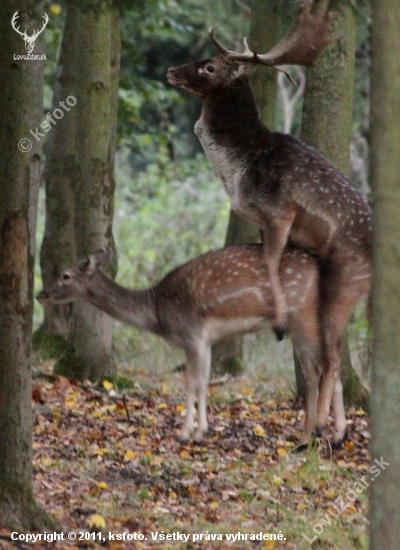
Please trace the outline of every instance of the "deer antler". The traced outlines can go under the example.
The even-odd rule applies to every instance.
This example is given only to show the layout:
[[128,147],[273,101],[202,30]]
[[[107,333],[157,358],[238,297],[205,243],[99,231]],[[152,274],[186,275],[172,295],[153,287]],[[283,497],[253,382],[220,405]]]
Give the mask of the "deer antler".
[[18,27],[14,26],[16,25],[16,21],[18,17],[18,10],[14,15],[11,22],[13,29],[22,36],[24,37],[26,34],[26,32],[24,32],[24,33],[19,30],[19,25]]
[[44,22],[41,29],[37,31],[35,31],[31,37],[28,38],[32,39],[36,39],[39,34],[44,30],[47,24],[49,19],[47,14],[45,14],[44,17]]
[[47,14],[44,15],[44,21],[41,29],[37,31],[34,31],[32,35],[30,37],[27,33],[27,31],[22,32],[19,30],[19,26],[17,27],[15,26],[17,21],[19,12],[17,11],[14,15],[11,22],[13,29],[17,32],[26,40],[31,40],[31,41],[35,40],[40,33],[44,30],[47,24],[49,19]]
[[269,52],[260,55],[251,51],[247,43],[247,38],[243,39],[245,51],[242,53],[231,51],[224,47],[214,36],[215,27],[210,28],[208,32],[214,44],[227,61],[243,61],[262,64],[269,66],[274,66],[282,64],[295,64],[309,66],[313,65],[319,53],[331,40],[327,37],[330,21],[333,15],[328,12],[328,8],[329,0],[319,0],[313,13],[311,8],[313,4],[312,0],[302,6],[298,12],[294,28],[290,30],[283,40],[276,45]]

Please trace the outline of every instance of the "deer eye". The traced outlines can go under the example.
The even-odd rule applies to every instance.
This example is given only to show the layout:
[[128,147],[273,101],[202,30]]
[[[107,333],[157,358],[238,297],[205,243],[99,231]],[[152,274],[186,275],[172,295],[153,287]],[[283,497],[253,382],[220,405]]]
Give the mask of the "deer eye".
[[65,281],[66,281],[71,279],[71,275],[69,273],[65,273],[62,275],[62,279]]
[[206,68],[206,69],[209,73],[213,73],[215,71],[215,67],[211,65],[208,65]]

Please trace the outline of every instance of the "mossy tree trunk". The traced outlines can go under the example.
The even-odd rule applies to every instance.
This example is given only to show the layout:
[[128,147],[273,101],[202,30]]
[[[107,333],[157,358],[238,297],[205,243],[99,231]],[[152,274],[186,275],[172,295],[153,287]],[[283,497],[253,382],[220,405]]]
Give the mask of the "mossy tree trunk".
[[[76,252],[74,218],[74,182],[78,175],[76,152],[77,119],[78,110],[74,104],[77,84],[76,60],[78,56],[78,9],[71,3],[68,8],[53,94],[51,112],[60,107],[60,101],[67,105],[68,110],[52,129],[48,136],[45,148],[46,160],[44,175],[46,198],[46,208],[45,231],[40,254],[41,272],[44,286],[48,285],[66,267],[76,262]],[[34,348],[43,358],[58,357],[65,348],[69,333],[69,325],[71,313],[71,305],[45,305],[44,310],[44,321],[33,337]],[[70,105],[66,104],[67,97]]]
[[[0,418],[0,526],[19,531],[41,530],[53,524],[35,500],[32,491],[31,340],[33,305],[33,275],[37,201],[41,160],[40,154],[41,148],[40,140],[33,137],[29,132],[38,128],[43,118],[43,60],[14,60],[12,56],[26,54],[24,42],[19,34],[12,30],[10,23],[15,12],[19,11],[20,23],[31,36],[33,29],[42,28],[45,2],[34,0],[9,0],[3,3],[0,25],[0,72],[2,79],[0,90],[0,198]],[[44,54],[42,34],[34,46],[34,54]],[[27,141],[19,141],[24,138],[31,138],[31,149]]]
[[[371,406],[372,434],[371,459],[377,473],[370,477],[373,481],[372,487],[370,525],[370,550],[400,548],[400,497],[399,493],[400,479],[400,398],[400,280],[399,275],[400,253],[400,90],[400,5],[397,0],[375,0],[372,4],[372,33],[371,108],[371,180],[374,199],[374,234],[373,297],[372,315],[373,323],[373,360]],[[384,459],[383,467],[376,464],[376,460],[381,464]]]
[[[353,10],[349,3],[341,3],[333,25],[333,33],[340,32],[339,37],[323,51],[317,61],[315,68],[307,69],[302,119],[301,139],[321,153],[345,174],[349,174],[350,164],[350,148],[354,78],[355,36],[355,18]],[[346,404],[366,405],[367,394],[359,378],[352,368],[347,339],[346,339],[341,366],[345,400]],[[304,377],[296,357],[295,362],[297,389],[298,396],[304,397],[305,393]]]
[[[119,16],[111,1],[96,0],[86,6],[80,3],[72,4],[76,10],[76,53],[73,60],[76,104],[76,112],[74,156],[69,175],[69,183],[73,182],[73,200],[75,247],[76,257],[82,258],[98,248],[107,245],[114,246],[112,230],[113,208],[115,183],[113,173],[116,136],[116,124],[120,45]],[[103,376],[115,374],[115,364],[112,352],[112,319],[88,304],[78,303],[72,306],[67,347],[55,366],[56,373],[80,379],[96,380]],[[116,264],[109,268],[115,276]]]
[[[267,3],[262,0],[253,0],[251,7],[251,23],[249,44],[251,48],[255,48],[260,52],[265,52],[278,42],[280,37],[279,28],[278,4],[276,0]],[[260,67],[253,74],[251,80],[251,86],[263,121],[266,126],[275,129],[277,86],[276,71]],[[242,370],[243,336],[236,336],[220,342],[213,347],[212,359],[213,369],[234,374]],[[259,242],[259,229],[239,217],[235,212],[231,210],[225,242],[225,247],[250,242]]]

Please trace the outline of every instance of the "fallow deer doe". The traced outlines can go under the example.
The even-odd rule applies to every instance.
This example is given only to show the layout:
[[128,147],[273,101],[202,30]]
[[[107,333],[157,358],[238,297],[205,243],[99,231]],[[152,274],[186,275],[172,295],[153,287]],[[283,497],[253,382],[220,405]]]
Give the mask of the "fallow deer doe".
[[[99,269],[109,261],[111,252],[106,248],[91,255],[79,264],[64,271],[59,278],[42,290],[37,297],[40,303],[65,303],[78,300],[87,302],[123,322],[159,335],[172,345],[179,346],[185,351],[187,360],[185,377],[187,396],[187,417],[180,434],[182,440],[188,439],[194,430],[193,410],[196,392],[198,396],[199,423],[194,436],[196,441],[200,441],[207,430],[206,397],[209,375],[212,343],[236,333],[256,332],[270,326],[274,311],[270,284],[262,258],[262,245],[247,244],[209,252],[175,269],[152,288],[140,290],[130,290],[116,284]],[[280,266],[280,276],[288,307],[289,330],[306,379],[306,410],[305,427],[301,444],[306,444],[315,429],[318,393],[321,371],[318,313],[318,269],[314,258],[297,249],[285,249]],[[337,379],[333,401],[336,434],[342,434],[346,424],[340,379]]]
[[366,200],[345,176],[314,150],[292,136],[271,131],[262,124],[248,80],[249,64],[263,64],[274,67],[279,64],[295,64],[312,65],[319,52],[329,41],[327,37],[330,16],[327,12],[327,0],[318,3],[313,13],[310,0],[299,12],[296,25],[282,41],[266,54],[252,53],[244,39],[245,52],[241,54],[228,50],[216,40],[210,28],[209,34],[222,55],[167,70],[169,82],[201,97],[203,101],[201,115],[195,126],[195,130],[209,159],[220,177],[230,198],[232,207],[238,214],[260,228],[263,233],[263,255],[269,277],[274,304],[274,328],[279,336],[285,329],[287,307],[278,272],[279,263],[285,246],[290,244],[317,257],[320,275],[319,299],[323,362],[323,370],[317,416],[317,429],[322,430],[325,425],[340,365],[343,338],[352,308],[368,292],[371,267],[371,212]]

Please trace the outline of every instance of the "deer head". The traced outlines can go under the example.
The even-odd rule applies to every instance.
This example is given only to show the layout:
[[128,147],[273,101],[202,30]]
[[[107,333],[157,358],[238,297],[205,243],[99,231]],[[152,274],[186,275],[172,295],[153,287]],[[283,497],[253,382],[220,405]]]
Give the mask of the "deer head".
[[21,35],[21,36],[25,42],[25,46],[27,53],[32,53],[35,45],[35,42],[40,33],[44,30],[47,24],[49,19],[46,13],[44,16],[44,21],[41,29],[37,31],[34,31],[30,37],[27,33],[27,31],[21,32],[17,26],[16,28],[16,23],[18,16],[18,10],[14,15],[11,23],[13,28],[17,33]]
[[283,64],[288,64],[312,66],[321,50],[330,42],[328,30],[332,14],[328,13],[328,0],[319,1],[312,11],[313,1],[306,2],[297,14],[296,23],[283,40],[266,53],[260,55],[250,50],[246,38],[244,38],[244,53],[227,50],[214,36],[215,28],[210,28],[208,32],[212,41],[220,52],[219,56],[186,65],[169,69],[167,74],[170,84],[181,87],[204,98],[211,89],[215,89],[221,86],[232,86],[236,80],[248,75],[251,71],[251,66],[255,64],[263,64],[284,72],[293,83],[293,81],[288,74],[277,66]]
[[93,277],[99,268],[107,266],[113,255],[111,247],[105,247],[96,251],[83,260],[76,266],[64,270],[58,278],[44,290],[38,294],[37,299],[43,305],[47,303],[68,303],[79,300],[84,298],[88,290],[87,280]]

